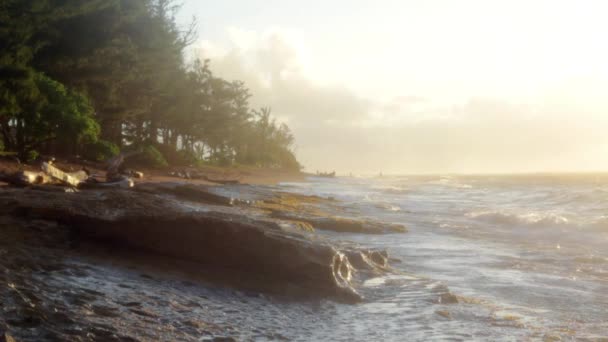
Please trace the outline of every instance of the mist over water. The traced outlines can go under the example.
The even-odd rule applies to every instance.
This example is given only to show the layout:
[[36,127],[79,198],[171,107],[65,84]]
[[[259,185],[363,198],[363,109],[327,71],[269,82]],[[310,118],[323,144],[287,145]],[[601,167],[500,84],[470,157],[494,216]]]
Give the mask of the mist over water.
[[[284,184],[292,191],[335,198],[344,201],[344,210],[350,215],[407,224],[409,233],[380,236],[336,234],[336,239],[347,239],[368,246],[385,248],[396,260],[391,264],[406,275],[383,277],[368,281],[362,291],[367,298],[363,305],[338,307],[331,317],[336,328],[330,331],[316,330],[314,338],[340,340],[375,338],[398,341],[407,335],[409,340],[448,339],[465,340],[576,339],[608,338],[608,188],[608,175],[535,175],[531,176],[407,177],[312,179],[312,183]],[[449,292],[459,299],[458,304],[447,304],[441,301]]]

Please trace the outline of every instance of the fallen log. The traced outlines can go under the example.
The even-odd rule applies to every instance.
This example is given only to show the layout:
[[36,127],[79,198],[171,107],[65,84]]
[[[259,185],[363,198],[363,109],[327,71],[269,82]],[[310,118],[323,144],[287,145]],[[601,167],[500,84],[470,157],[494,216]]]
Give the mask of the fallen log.
[[49,163],[43,161],[42,166],[43,172],[49,176],[65,184],[73,187],[77,187],[81,183],[88,178],[88,176],[85,171],[81,171],[74,173],[67,173],[61,170]]
[[51,183],[52,179],[45,174],[41,172],[25,171],[21,171],[11,174],[0,174],[0,181],[5,182],[9,184],[14,186],[18,186],[39,185]]

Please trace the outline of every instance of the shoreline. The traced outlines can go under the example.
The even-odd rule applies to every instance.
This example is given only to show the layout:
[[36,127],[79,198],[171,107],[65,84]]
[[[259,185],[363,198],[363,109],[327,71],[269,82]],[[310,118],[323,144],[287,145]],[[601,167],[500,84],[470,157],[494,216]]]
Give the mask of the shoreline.
[[[47,326],[60,327],[58,339],[69,339],[75,323],[91,328],[108,320],[124,320],[145,327],[120,330],[110,325],[103,328],[117,336],[134,337],[152,328],[145,320],[153,317],[158,321],[176,314],[152,301],[142,300],[136,309],[123,305],[115,293],[125,293],[126,298],[140,296],[120,285],[127,280],[136,288],[144,286],[158,297],[166,288],[159,279],[191,285],[173,285],[184,291],[207,291],[214,288],[231,293],[248,293],[262,301],[275,300],[297,303],[312,303],[323,300],[354,304],[364,300],[356,289],[368,277],[391,272],[387,253],[358,246],[346,246],[325,238],[316,230],[327,229],[336,231],[375,234],[405,232],[404,228],[340,217],[335,200],[294,194],[258,186],[292,179],[281,173],[270,174],[249,174],[247,179],[253,186],[231,185],[230,189],[238,188],[239,199],[223,192],[224,186],[170,177],[171,182],[164,182],[165,178],[153,175],[138,182],[133,189],[84,190],[74,193],[0,187],[0,225],[5,241],[13,241],[0,248],[13,257],[0,262],[10,276],[6,281],[16,287],[0,293],[1,301],[13,303],[15,319],[0,319],[0,327],[19,340],[37,340],[45,334],[54,334]],[[192,340],[210,329],[191,328],[192,335],[172,335],[168,326],[166,331],[147,339],[177,339]],[[88,298],[87,291],[94,291],[100,299],[72,301],[66,293],[81,292],[83,286],[88,290],[80,295]],[[69,303],[59,310],[65,316],[55,321],[51,303]],[[230,309],[235,296],[228,295],[217,300]],[[33,319],[37,322],[27,335],[21,327]],[[67,313],[95,309],[82,318]],[[226,336],[228,330],[219,327],[211,336]],[[182,313],[184,322],[195,318],[191,315]],[[34,309],[27,303],[39,301]],[[25,264],[28,270],[24,273],[19,267]],[[149,312],[138,307],[148,307]],[[198,322],[204,326],[210,322]]]
[[[178,174],[186,172],[191,172],[195,173],[200,177],[207,177],[214,180],[238,180],[239,184],[260,185],[275,185],[282,182],[305,182],[309,175],[303,172],[274,168],[260,168],[249,166],[221,167],[211,166],[200,166],[198,167],[169,167],[164,169],[134,168],[134,170],[143,172],[144,177],[141,179],[132,179],[136,183],[149,183],[180,182],[199,185],[218,185],[218,183],[199,178],[200,179],[189,179],[170,174]],[[73,161],[59,160],[54,163],[58,168],[67,172],[73,172],[86,168],[92,173],[103,179],[106,173],[104,165],[100,163],[96,163],[81,161]],[[8,174],[20,171],[40,171],[40,167],[33,164],[21,164],[9,159],[4,158],[0,158],[0,174],[4,173]],[[0,185],[7,184],[0,181]]]

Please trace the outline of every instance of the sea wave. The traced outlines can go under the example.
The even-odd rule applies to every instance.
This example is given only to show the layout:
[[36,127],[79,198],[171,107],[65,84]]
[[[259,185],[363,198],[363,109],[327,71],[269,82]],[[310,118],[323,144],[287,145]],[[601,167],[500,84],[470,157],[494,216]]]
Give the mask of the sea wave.
[[598,219],[593,222],[590,226],[594,231],[603,232],[608,232],[608,216],[600,216]]
[[486,210],[484,211],[475,211],[467,213],[465,216],[472,219],[488,223],[504,225],[533,226],[566,226],[574,224],[569,218],[559,214],[549,212],[545,213],[539,212],[515,213],[511,213],[503,211]]
[[432,185],[437,185],[451,188],[464,189],[469,189],[473,188],[473,185],[465,183],[459,182],[458,180],[451,177],[441,177],[440,179],[436,180],[429,181],[427,184]]
[[515,213],[497,210],[487,210],[485,211],[472,211],[465,214],[466,217],[476,221],[498,225],[507,225],[517,227],[541,227],[556,228],[573,229],[579,231],[608,233],[608,216],[590,217],[578,217],[568,216],[552,212],[537,212]]
[[378,202],[373,205],[377,208],[391,212],[397,212],[401,211],[401,208],[399,206],[392,204],[384,202]]
[[396,195],[405,194],[411,191],[410,190],[410,189],[406,187],[394,186],[375,186],[371,188],[373,189],[372,190],[387,194],[398,194]]

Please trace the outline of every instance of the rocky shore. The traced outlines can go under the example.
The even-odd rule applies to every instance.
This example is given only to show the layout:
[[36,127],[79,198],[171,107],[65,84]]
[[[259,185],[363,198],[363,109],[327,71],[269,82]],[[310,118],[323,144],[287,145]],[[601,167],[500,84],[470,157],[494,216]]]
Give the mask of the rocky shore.
[[[202,338],[265,336],[276,332],[231,332],[231,326],[213,326],[202,311],[201,296],[230,310],[236,297],[245,301],[272,300],[304,303],[314,303],[323,300],[352,304],[365,300],[358,290],[359,283],[370,276],[390,272],[388,253],[339,243],[318,232],[400,233],[406,231],[404,227],[342,216],[335,200],[285,193],[271,187],[241,185],[218,187],[180,183],[148,183],[129,189],[82,190],[74,193],[33,189],[0,188],[0,252],[1,256],[0,331],[19,340],[198,340]],[[173,284],[169,292],[180,298],[172,301],[162,297],[167,290],[167,282]],[[209,296],[209,289],[220,289],[221,296]],[[239,305],[240,310],[251,310],[248,305]],[[137,289],[147,290],[138,294]]]

